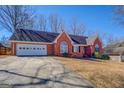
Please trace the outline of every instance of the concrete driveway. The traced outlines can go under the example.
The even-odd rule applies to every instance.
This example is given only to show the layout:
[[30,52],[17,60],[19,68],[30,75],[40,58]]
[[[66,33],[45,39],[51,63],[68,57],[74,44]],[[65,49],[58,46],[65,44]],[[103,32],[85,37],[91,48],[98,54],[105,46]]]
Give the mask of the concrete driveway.
[[36,88],[34,87],[43,88],[55,88],[59,87],[60,88],[83,87],[95,87],[91,83],[81,77],[75,73],[71,71],[66,68],[61,64],[60,64],[59,60],[54,59],[54,57],[23,57],[9,56],[4,58],[0,58],[0,87],[31,87]]

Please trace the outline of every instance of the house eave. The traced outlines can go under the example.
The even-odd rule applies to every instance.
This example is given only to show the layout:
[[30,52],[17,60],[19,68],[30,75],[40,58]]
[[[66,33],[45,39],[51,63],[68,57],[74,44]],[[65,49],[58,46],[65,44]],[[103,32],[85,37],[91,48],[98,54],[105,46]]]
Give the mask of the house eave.
[[[54,44],[56,42],[50,42],[52,43],[46,42],[39,42],[27,41],[20,41],[14,40],[10,40],[10,42],[23,43],[28,43],[41,44]],[[88,46],[90,45],[82,44],[73,44],[73,46]]]
[[28,43],[41,44],[54,44],[51,42],[52,43],[46,42],[39,42],[27,41],[20,41],[14,40],[10,40],[10,42],[23,43]]

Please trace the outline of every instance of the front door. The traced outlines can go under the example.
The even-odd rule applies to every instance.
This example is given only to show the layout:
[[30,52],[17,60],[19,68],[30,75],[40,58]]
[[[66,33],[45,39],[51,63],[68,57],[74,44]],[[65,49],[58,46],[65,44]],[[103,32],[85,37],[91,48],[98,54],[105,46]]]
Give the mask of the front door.
[[90,46],[86,46],[85,48],[84,46],[84,57],[91,57],[91,50]]

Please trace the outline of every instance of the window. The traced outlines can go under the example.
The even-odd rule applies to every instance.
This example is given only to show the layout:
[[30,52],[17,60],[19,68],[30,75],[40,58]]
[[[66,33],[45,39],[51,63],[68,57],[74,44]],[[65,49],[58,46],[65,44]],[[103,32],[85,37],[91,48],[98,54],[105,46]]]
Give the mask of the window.
[[79,52],[79,46],[75,45],[74,48],[74,52]]
[[99,45],[97,43],[95,46],[95,51],[98,52],[99,52]]
[[62,43],[61,41],[60,48],[60,53],[68,53],[68,46],[67,42],[63,41]]
[[21,47],[18,49],[23,49]]

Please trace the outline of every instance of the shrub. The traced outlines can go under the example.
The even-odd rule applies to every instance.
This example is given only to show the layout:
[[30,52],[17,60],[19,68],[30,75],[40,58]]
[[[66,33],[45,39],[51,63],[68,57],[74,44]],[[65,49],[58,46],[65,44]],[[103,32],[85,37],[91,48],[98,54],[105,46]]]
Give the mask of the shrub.
[[105,54],[102,54],[102,55],[98,52],[94,52],[92,56],[94,58],[98,59],[109,60],[110,59],[109,55]]
[[94,52],[92,56],[93,56],[93,58],[101,59],[99,58],[101,58],[101,54],[98,52]]
[[68,57],[68,53],[63,53],[64,58],[65,57]]
[[109,60],[110,59],[109,55],[105,54],[104,53],[101,57],[101,59],[105,60]]

